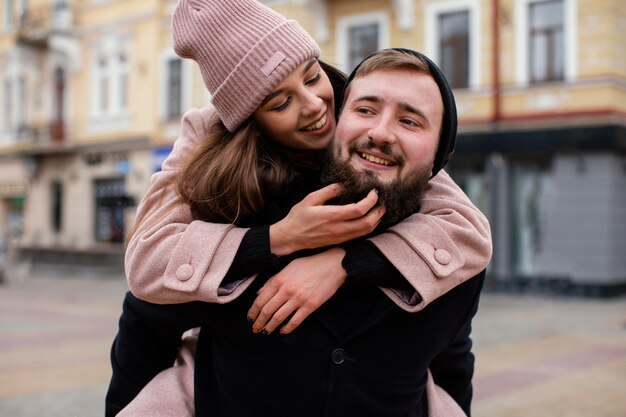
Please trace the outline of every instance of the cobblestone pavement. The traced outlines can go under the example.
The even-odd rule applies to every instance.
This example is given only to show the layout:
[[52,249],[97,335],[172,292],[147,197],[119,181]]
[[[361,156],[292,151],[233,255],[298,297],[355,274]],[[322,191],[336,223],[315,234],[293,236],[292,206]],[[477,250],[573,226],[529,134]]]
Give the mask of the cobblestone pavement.
[[[566,417],[626,417],[626,298],[607,300],[572,299],[552,299],[544,297],[484,294],[474,328],[476,363],[474,417]],[[75,417],[103,416],[103,398],[110,375],[108,356],[110,345],[115,333],[126,283],[121,277],[102,279],[40,278],[0,285],[0,416],[25,417]]]

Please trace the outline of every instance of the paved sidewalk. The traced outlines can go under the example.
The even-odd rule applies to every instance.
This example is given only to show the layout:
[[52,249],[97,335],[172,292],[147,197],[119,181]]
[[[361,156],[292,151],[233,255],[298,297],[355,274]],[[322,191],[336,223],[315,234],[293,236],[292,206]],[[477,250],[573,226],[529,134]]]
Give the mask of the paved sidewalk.
[[[473,417],[626,417],[626,297],[615,300],[555,299],[533,296],[512,296],[484,294],[474,328],[477,361]],[[31,279],[24,282],[0,285],[0,416],[23,417],[94,417],[103,415],[103,400],[110,373],[108,358],[109,348],[116,331],[122,298],[127,286],[122,277],[105,279]]]

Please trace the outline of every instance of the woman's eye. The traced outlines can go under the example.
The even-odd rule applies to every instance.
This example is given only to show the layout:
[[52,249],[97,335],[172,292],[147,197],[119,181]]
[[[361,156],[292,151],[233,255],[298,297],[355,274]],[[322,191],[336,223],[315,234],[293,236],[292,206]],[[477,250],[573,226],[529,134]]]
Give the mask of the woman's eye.
[[281,111],[287,108],[289,105],[291,101],[291,97],[288,97],[284,102],[279,105],[272,108],[271,111]]
[[309,85],[317,83],[320,79],[321,78],[321,74],[320,71],[317,71],[315,75],[304,83],[307,85]]
[[364,107],[359,107],[355,110],[359,113],[364,114],[372,114],[372,110],[370,108]]

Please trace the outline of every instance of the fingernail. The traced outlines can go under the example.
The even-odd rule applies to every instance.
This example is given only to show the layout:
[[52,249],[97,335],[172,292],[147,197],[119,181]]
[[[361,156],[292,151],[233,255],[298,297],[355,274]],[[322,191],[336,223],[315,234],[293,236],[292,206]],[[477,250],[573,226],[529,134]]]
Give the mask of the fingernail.
[[259,332],[263,335],[268,335],[269,333],[267,330],[263,329]]
[[252,331],[253,329],[253,333],[257,334],[262,330],[257,326],[253,326]]
[[252,317],[248,316],[247,317],[247,321],[249,322],[253,322],[253,321]]

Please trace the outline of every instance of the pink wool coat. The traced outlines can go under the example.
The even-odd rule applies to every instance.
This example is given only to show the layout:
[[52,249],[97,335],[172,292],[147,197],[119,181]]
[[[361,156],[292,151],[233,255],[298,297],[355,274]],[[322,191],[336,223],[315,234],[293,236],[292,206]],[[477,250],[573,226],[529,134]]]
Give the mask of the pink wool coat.
[[[247,229],[228,224],[216,224],[193,220],[189,207],[180,203],[172,181],[183,160],[208,134],[213,107],[190,110],[183,118],[181,132],[169,157],[164,161],[162,171],[153,175],[150,188],[137,208],[137,219],[148,217],[137,229],[128,243],[125,261],[126,274],[130,289],[137,298],[160,304],[171,304],[198,300],[214,303],[227,303],[242,293],[255,277],[225,288],[219,286],[232,262],[241,241]],[[443,169],[432,179],[423,199],[420,211],[383,233],[370,239],[407,280],[415,290],[409,293],[397,293],[385,288],[381,288],[399,307],[411,312],[419,311],[439,296],[482,271],[488,264],[492,251],[490,227],[486,219]]]
[[[129,241],[125,261],[126,273],[131,291],[139,298],[155,303],[179,303],[196,300],[215,303],[227,303],[242,293],[256,277],[251,277],[227,287],[219,286],[231,264],[241,240],[248,229],[225,224],[214,224],[193,220],[189,207],[179,203],[172,181],[184,158],[207,134],[213,112],[211,107],[190,110],[183,118],[181,132],[169,157],[164,161],[162,171],[153,175],[150,188],[138,207],[137,219],[146,218],[137,229]],[[411,312],[418,312],[435,299],[483,270],[490,260],[492,251],[490,228],[487,220],[443,169],[430,183],[422,201],[420,211],[387,231],[370,239],[414,288],[411,292],[403,293],[384,288],[380,289],[399,307]],[[192,333],[185,338],[178,361],[174,367],[160,373],[119,416],[124,417],[153,416],[193,416],[193,363],[196,335]],[[427,390],[430,417],[449,417],[464,416],[463,412],[450,396],[435,384],[429,374]]]

